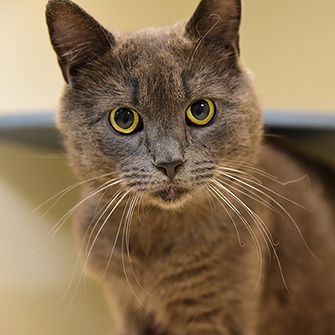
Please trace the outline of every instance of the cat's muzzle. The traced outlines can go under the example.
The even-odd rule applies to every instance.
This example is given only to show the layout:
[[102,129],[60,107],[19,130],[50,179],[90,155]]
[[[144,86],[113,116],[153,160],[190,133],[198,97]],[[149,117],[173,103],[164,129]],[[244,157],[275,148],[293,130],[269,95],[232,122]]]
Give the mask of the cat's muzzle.
[[177,186],[169,186],[167,187],[162,189],[154,192],[152,195],[156,198],[168,203],[172,203],[180,201],[189,191],[189,190],[183,187]]

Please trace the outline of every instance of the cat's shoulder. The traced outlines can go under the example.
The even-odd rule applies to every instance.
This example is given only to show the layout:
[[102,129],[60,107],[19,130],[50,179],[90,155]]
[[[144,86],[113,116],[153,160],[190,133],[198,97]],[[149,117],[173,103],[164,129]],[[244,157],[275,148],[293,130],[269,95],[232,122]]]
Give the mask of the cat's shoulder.
[[328,203],[332,203],[335,198],[334,185],[333,178],[335,174],[332,170],[325,166],[320,162],[318,162],[286,148],[271,144],[264,144],[260,150],[256,167],[258,169],[264,173],[267,173],[270,177],[266,178],[266,183],[270,185],[279,192],[295,194],[313,194],[313,199],[318,198],[324,200]]
[[285,149],[278,146],[267,143],[264,143],[261,147],[260,151],[258,156],[257,167],[265,172],[274,176],[280,179],[292,178],[292,179],[301,177],[308,172],[306,168],[302,163],[299,157],[295,157],[292,153]]

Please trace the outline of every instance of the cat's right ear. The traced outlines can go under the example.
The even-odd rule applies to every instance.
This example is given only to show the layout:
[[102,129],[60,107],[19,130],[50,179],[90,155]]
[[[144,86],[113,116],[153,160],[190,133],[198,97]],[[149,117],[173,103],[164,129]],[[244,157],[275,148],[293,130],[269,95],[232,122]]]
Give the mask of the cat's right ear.
[[67,83],[71,83],[71,78],[75,76],[78,70],[87,63],[96,57],[105,53],[114,46],[115,40],[112,34],[105,29],[92,17],[77,5],[71,1],[67,0],[49,0],[46,9],[46,16],[51,42],[58,57],[58,61],[65,79]]
[[241,0],[201,0],[195,12],[186,25],[186,36],[192,40],[200,41],[205,45],[214,45],[219,48],[227,48],[234,51],[237,56],[239,53],[239,32],[241,17]]

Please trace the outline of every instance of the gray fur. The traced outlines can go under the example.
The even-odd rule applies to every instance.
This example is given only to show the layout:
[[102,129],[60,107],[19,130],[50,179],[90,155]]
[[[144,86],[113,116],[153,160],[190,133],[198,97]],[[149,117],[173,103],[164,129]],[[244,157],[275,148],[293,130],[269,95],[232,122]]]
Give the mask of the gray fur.
[[[324,198],[321,184],[316,183],[316,191],[309,193],[301,181],[284,186],[261,170],[285,180],[300,178],[304,173],[301,167],[284,154],[263,144],[262,117],[252,83],[239,60],[238,35],[242,4],[237,0],[203,0],[189,22],[162,29],[151,29],[125,34],[111,34],[75,4],[67,0],[50,0],[47,7],[47,18],[51,39],[67,84],[58,115],[58,126],[63,135],[73,168],[82,179],[90,179],[82,195],[87,197],[76,219],[77,237],[86,252],[84,257],[88,262],[88,271],[103,281],[117,335],[162,334],[173,335],[335,334],[335,273],[333,262],[335,254],[333,220],[329,204]],[[131,135],[122,135],[113,130],[108,121],[110,109],[124,106],[135,108],[143,119],[143,129]],[[204,127],[190,126],[185,119],[185,111],[192,101],[209,97],[216,103],[216,115],[210,124]],[[173,179],[169,178],[157,168],[158,162],[183,161]],[[110,172],[122,181],[92,196],[92,192],[111,179]],[[291,198],[315,210],[310,213],[282,197]],[[238,190],[238,197],[249,207],[244,207],[234,195]],[[113,205],[119,200],[118,205],[110,216]],[[251,215],[246,208],[251,208],[257,216]],[[311,254],[317,254],[321,264]],[[227,203],[218,195],[223,193]],[[101,217],[95,213],[102,209]]]

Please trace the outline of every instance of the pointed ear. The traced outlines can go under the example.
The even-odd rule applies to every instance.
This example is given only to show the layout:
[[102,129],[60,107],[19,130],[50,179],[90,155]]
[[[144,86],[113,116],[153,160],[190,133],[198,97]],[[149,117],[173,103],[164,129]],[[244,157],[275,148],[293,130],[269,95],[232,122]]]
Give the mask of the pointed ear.
[[239,30],[241,18],[241,0],[202,0],[198,6],[193,16],[187,24],[186,27],[186,35],[190,38],[196,40],[203,39],[204,43],[212,43],[218,45],[228,46],[233,47],[237,54],[239,54]]
[[62,70],[65,79],[69,84],[71,81],[71,77],[75,76],[78,69],[96,57],[103,54],[110,49],[115,43],[114,37],[106,30],[92,17],[82,9],[71,1],[67,0],[49,0],[46,10],[46,16],[51,42],[58,57],[58,61]]

